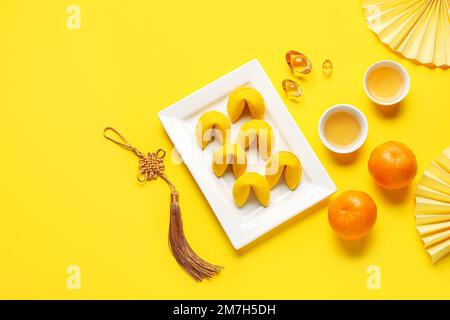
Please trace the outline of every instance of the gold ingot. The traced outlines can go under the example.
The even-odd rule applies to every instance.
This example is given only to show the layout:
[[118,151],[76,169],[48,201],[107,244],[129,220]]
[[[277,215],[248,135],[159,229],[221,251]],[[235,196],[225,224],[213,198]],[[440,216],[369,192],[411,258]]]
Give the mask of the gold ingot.
[[302,94],[302,90],[300,86],[297,82],[294,81],[289,79],[285,79],[282,83],[283,90],[284,90],[287,96],[295,98],[300,97]]
[[296,74],[302,75],[310,73],[312,69],[312,64],[310,60],[303,54],[297,51],[291,50],[286,53],[286,61],[291,70]]
[[324,61],[322,66],[324,74],[327,74],[325,75],[330,76],[332,73],[333,69],[332,62],[328,59]]

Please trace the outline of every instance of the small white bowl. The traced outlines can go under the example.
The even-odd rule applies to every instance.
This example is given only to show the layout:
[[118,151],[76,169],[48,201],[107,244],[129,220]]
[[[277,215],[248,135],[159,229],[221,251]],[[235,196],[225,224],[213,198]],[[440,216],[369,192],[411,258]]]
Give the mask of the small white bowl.
[[[371,65],[367,70],[364,76],[363,83],[365,92],[370,99],[377,104],[385,106],[391,106],[396,104],[402,101],[407,95],[410,89],[410,78],[408,73],[404,67],[400,64],[394,61],[390,60],[381,60]],[[397,99],[390,101],[381,101],[374,97],[370,92],[367,86],[368,77],[372,71],[378,68],[384,66],[390,67],[397,70],[400,74],[404,82],[404,86],[402,92]]]
[[[351,153],[359,149],[363,145],[367,138],[368,132],[368,123],[366,118],[364,114],[357,108],[351,105],[347,104],[337,104],[327,109],[322,115],[319,121],[319,125],[318,129],[320,138],[323,144],[330,150],[336,153],[342,154],[346,154]],[[343,111],[348,112],[354,115],[359,122],[361,127],[361,131],[358,137],[354,143],[348,146],[343,147],[339,147],[332,144],[328,141],[325,135],[324,131],[324,127],[326,122],[331,115],[337,112],[341,112]]]

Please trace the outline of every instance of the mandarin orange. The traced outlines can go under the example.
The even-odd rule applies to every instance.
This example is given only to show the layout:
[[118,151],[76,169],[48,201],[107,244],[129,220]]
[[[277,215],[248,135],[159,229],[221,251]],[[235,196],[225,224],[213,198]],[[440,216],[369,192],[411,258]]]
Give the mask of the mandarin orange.
[[367,193],[359,191],[350,190],[343,193],[334,199],[329,206],[328,215],[329,222],[333,230],[341,237],[347,240],[354,240],[359,239],[367,235],[373,227],[376,221],[377,215],[377,208],[375,203]]
[[368,167],[370,173],[378,185],[387,189],[400,189],[409,185],[416,175],[417,171],[417,162],[414,154],[409,147],[402,143],[393,141],[389,141],[381,144],[373,150],[369,158]]

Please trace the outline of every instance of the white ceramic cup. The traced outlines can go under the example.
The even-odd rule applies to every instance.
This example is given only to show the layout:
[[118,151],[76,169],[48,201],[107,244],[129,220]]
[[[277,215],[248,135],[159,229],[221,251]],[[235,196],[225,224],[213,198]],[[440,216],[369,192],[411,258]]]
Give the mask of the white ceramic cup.
[[[351,153],[359,149],[363,145],[367,138],[368,132],[368,123],[366,118],[364,114],[357,108],[351,105],[347,104],[337,104],[327,109],[322,115],[319,121],[319,135],[322,142],[328,149],[336,153],[342,154],[346,154]],[[337,112],[343,112],[341,111],[352,113],[359,122],[361,127],[361,131],[359,135],[353,144],[346,146],[336,146],[329,142],[326,137],[324,130],[325,124],[329,117],[333,114]]]
[[[407,95],[410,89],[410,78],[408,73],[404,67],[400,64],[394,61],[390,60],[381,60],[371,65],[367,70],[364,76],[363,83],[365,92],[370,99],[377,104],[385,106],[391,106],[396,104],[402,101]],[[368,77],[371,73],[371,72],[380,67],[390,67],[398,71],[402,77],[404,84],[403,89],[401,93],[397,98],[390,101],[381,101],[373,96],[367,86]]]

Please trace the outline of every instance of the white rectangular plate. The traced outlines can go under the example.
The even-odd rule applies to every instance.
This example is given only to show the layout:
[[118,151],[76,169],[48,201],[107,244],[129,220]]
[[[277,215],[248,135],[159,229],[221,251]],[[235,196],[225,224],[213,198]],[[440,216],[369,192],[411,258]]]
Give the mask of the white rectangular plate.
[[[229,238],[235,249],[241,248],[277,226],[336,192],[336,187],[293,119],[262,67],[257,60],[253,60],[240,67],[165,109],[159,112],[158,116],[164,128],[193,176]],[[211,142],[203,152],[196,141],[195,128],[198,119],[205,111],[216,110],[227,115],[227,96],[235,89],[242,86],[251,86],[260,92],[266,102],[266,113],[264,118],[272,127],[276,135],[274,152],[284,150],[292,151],[300,159],[303,169],[301,184],[292,192],[282,180],[271,192],[270,206],[264,208],[252,197],[241,209],[235,205],[232,194],[232,188],[235,180],[231,172],[227,172],[223,177],[217,178],[211,169],[212,152],[217,147],[219,142]],[[248,170],[264,174],[265,162],[257,158],[257,150],[250,149],[248,154],[249,162]],[[247,114],[232,126],[231,141],[236,141],[237,132],[241,125],[251,119]]]

